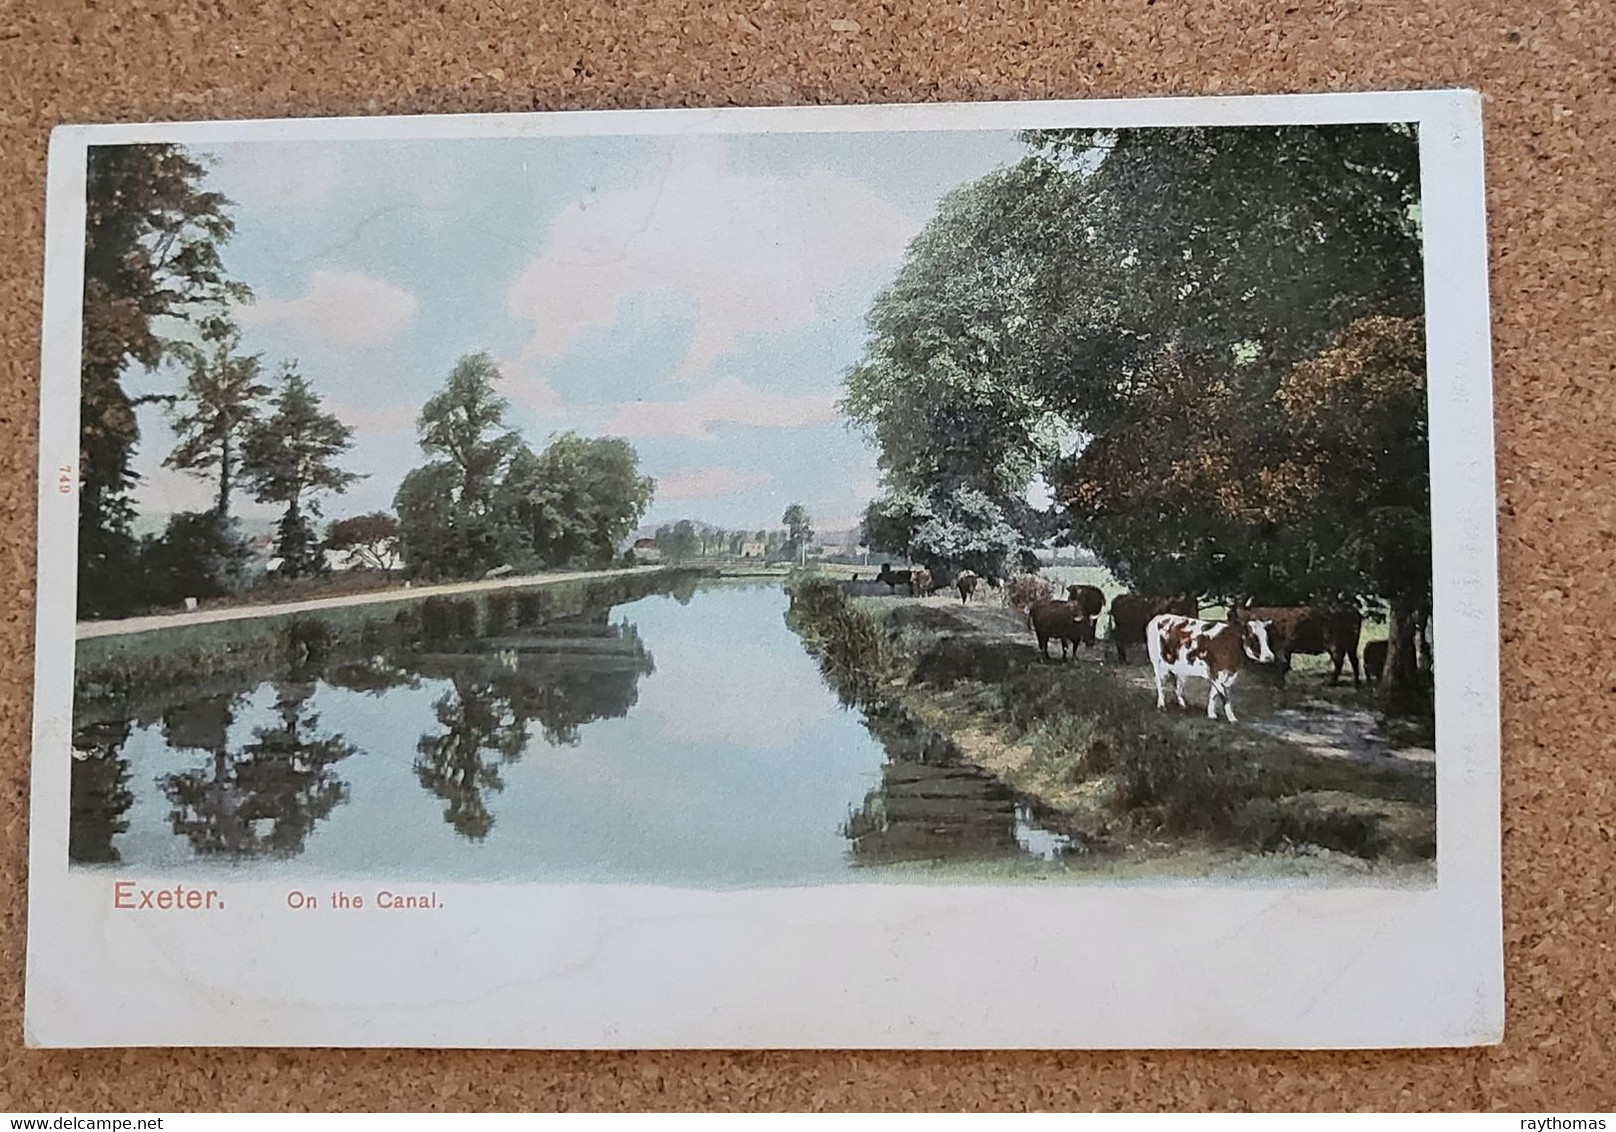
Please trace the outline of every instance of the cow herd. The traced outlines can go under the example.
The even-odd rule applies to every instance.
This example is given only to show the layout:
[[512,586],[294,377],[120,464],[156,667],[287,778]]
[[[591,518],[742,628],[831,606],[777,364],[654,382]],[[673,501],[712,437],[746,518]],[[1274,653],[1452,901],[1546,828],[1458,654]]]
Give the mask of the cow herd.
[[[1198,600],[1188,596],[1153,596],[1123,592],[1110,601],[1108,638],[1119,662],[1128,662],[1128,649],[1144,646],[1154,673],[1158,709],[1165,709],[1169,680],[1178,705],[1184,706],[1184,685],[1190,677],[1209,681],[1208,718],[1217,718],[1220,703],[1225,719],[1235,721],[1231,690],[1245,662],[1277,663],[1282,673],[1289,671],[1294,654],[1327,654],[1332,664],[1330,684],[1338,684],[1345,666],[1350,665],[1355,687],[1366,677],[1373,683],[1385,667],[1386,641],[1371,641],[1364,646],[1361,670],[1358,644],[1362,629],[1362,615],[1350,608],[1319,606],[1234,608],[1224,621],[1201,620]],[[1106,604],[1104,591],[1090,584],[1068,585],[1065,599],[1035,595],[1026,605],[1026,620],[1044,660],[1053,660],[1048,646],[1059,641],[1061,660],[1076,657],[1079,646],[1096,647],[1096,623]],[[875,579],[895,594],[900,587],[913,596],[928,596],[939,588],[926,568],[897,571],[884,564]],[[997,590],[1003,582],[965,570],[953,580],[961,601],[969,604],[984,582]],[[1026,589],[1048,595],[1048,584],[1034,578]],[[1022,578],[1011,581],[1012,595]]]

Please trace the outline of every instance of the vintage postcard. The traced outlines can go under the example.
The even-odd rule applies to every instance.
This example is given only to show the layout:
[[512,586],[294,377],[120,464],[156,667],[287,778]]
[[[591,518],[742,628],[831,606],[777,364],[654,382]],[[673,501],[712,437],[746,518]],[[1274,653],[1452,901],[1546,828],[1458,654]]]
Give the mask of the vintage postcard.
[[1502,1029],[1496,582],[1489,342],[1479,96],[1427,92],[1362,95],[65,126],[51,140],[43,355],[27,1026],[32,1044],[582,1047],[1368,1047],[1493,1043]]

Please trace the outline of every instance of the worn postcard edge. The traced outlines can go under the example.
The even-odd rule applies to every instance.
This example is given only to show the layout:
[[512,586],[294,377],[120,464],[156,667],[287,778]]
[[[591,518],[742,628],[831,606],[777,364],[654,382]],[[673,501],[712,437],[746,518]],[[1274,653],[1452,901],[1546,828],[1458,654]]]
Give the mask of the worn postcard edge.
[[[1503,1038],[1497,588],[1490,339],[1479,95],[1468,90],[1385,93],[870,106],[620,111],[60,126],[53,134],[49,162],[42,356],[35,704],[32,765],[26,1042],[33,1047],[205,1045],[538,1048],[1376,1048],[1493,1044]],[[95,144],[651,134],[1348,123],[1418,121],[1424,197],[1436,621],[1444,627],[1444,670],[1438,674],[1438,886],[1426,891],[1110,885],[1038,889],[886,884],[716,893],[625,887],[506,886],[517,922],[595,896],[630,930],[640,907],[695,906],[712,925],[752,925],[735,946],[704,936],[702,955],[643,952],[625,958],[693,977],[694,1002],[589,1011],[535,1024],[522,993],[466,1004],[426,1000],[365,1010],[314,1001],[181,1018],[196,1003],[141,1002],[114,974],[69,969],[75,883],[66,875],[67,768],[74,656],[76,493],[61,486],[76,466],[85,149]],[[1386,916],[1362,942],[1376,954],[1264,985],[1274,966],[1265,945],[1294,924],[1370,903]],[[979,932],[1020,916],[1089,932],[1074,939],[1089,962],[1104,948],[1114,965],[1104,979],[1052,987],[1030,977],[1025,931]],[[1267,924],[1232,961],[1212,946],[1200,982],[1245,981],[1213,996],[1158,946],[1157,934],[1205,929],[1231,901]],[[921,966],[895,990],[877,952],[825,965],[824,977],[778,933],[745,940],[770,918],[833,929],[831,950],[885,946]],[[896,923],[926,922],[925,937],[973,939],[981,968],[1000,963],[1002,978],[958,997]],[[1386,954],[1442,951],[1440,999],[1422,998],[1420,978],[1387,977]],[[759,995],[725,995],[716,980],[758,958],[746,948],[785,944]],[[1151,925],[1152,932],[1096,942],[1107,913]],[[590,973],[597,989],[633,981],[617,964]],[[808,999],[837,998],[860,1017],[836,1020]],[[1081,980],[1074,958],[1042,955]],[[1168,1004],[1163,1018],[1138,1019],[1149,1003]],[[1130,989],[1173,984],[1144,1002]],[[1217,1012],[1217,997],[1258,999]],[[1430,1015],[1409,1014],[1410,998],[1431,1003]]]

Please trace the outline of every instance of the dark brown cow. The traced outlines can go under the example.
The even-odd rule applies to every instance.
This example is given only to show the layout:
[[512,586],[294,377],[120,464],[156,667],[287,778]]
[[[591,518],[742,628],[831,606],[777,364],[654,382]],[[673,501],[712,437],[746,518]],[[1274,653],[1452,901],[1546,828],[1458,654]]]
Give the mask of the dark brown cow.
[[901,585],[907,588],[912,596],[915,592],[913,570],[893,571],[889,563],[883,563],[881,569],[875,576],[875,580],[886,584],[891,592],[895,592],[896,588]]
[[1339,681],[1344,663],[1350,659],[1355,687],[1361,684],[1358,645],[1363,619],[1357,611],[1349,608],[1318,606],[1295,607],[1249,607],[1241,611],[1245,617],[1270,621],[1273,627],[1274,650],[1283,672],[1289,673],[1293,654],[1329,654],[1333,667],[1330,685],[1336,685]]
[[956,586],[960,595],[962,603],[967,602],[975,592],[979,581],[979,576],[971,570],[964,570],[956,577]]
[[1067,645],[1071,645],[1071,654],[1075,658],[1078,645],[1095,645],[1094,622],[1081,605],[1074,602],[1054,600],[1038,600],[1028,606],[1028,624],[1037,638],[1040,652],[1045,659],[1051,659],[1047,647],[1050,640],[1055,639],[1061,641],[1062,659],[1067,658]]
[[911,591],[912,595],[924,597],[933,593],[936,588],[932,573],[926,567],[919,567],[913,570],[911,580]]
[[1099,615],[1105,604],[1104,592],[1096,586],[1084,584],[1074,584],[1067,587],[1068,600],[1080,606],[1086,615],[1092,618]]
[[1387,657],[1388,643],[1384,638],[1365,643],[1362,650],[1362,655],[1364,670],[1364,677],[1370,684],[1378,684],[1382,677]]
[[1199,613],[1198,601],[1191,597],[1164,597],[1124,593],[1112,599],[1110,607],[1110,624],[1109,631],[1119,662],[1127,663],[1127,646],[1145,644],[1145,628],[1153,618],[1162,614],[1173,614],[1194,619]]

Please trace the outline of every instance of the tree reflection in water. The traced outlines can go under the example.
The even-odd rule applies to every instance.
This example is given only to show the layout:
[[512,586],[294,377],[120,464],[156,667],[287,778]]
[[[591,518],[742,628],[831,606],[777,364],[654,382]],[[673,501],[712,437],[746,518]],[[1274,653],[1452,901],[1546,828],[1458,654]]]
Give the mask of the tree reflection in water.
[[475,652],[422,655],[405,661],[421,675],[449,680],[454,686],[434,703],[434,715],[442,730],[419,738],[415,768],[422,786],[445,801],[444,819],[461,835],[476,842],[486,838],[495,823],[487,797],[504,789],[501,766],[519,759],[528,744],[530,724],[537,724],[545,742],[556,747],[578,744],[581,727],[595,720],[624,717],[638,700],[638,679],[654,671],[654,663],[632,624],[610,624],[605,612],[536,627],[521,635],[483,638]]
[[[423,735],[418,742],[415,769],[422,786],[445,801],[445,819],[459,834],[473,840],[483,840],[495,824],[484,794],[504,789],[498,766],[519,757],[526,742],[525,724],[510,711],[508,703],[489,682],[455,678],[454,690],[441,696],[433,706],[437,721],[446,729],[438,734]],[[484,751],[491,752],[494,758],[485,760]]]
[[253,741],[232,753],[227,736],[240,700],[234,695],[208,697],[164,713],[164,735],[171,749],[199,749],[212,755],[203,767],[162,777],[160,785],[174,808],[169,816],[175,833],[185,836],[197,854],[237,857],[292,856],[302,851],[313,828],[347,798],[347,787],[331,768],[357,750],[340,735],[317,736],[318,716],[307,707],[316,685],[302,681],[277,684],[278,725],[254,729]]
[[127,831],[129,824],[125,815],[133,803],[133,795],[128,786],[130,774],[128,761],[120,755],[131,731],[131,723],[126,720],[93,724],[82,728],[74,735],[70,785],[69,861],[90,864],[116,863],[122,858],[112,842],[116,836]]
[[861,807],[850,814],[841,832],[849,839],[852,860],[863,865],[1017,856],[1022,850],[1017,837],[1017,804],[1013,792],[994,776],[961,759],[950,744],[903,713],[878,703],[864,706],[865,726],[888,752],[880,786],[868,793]]

